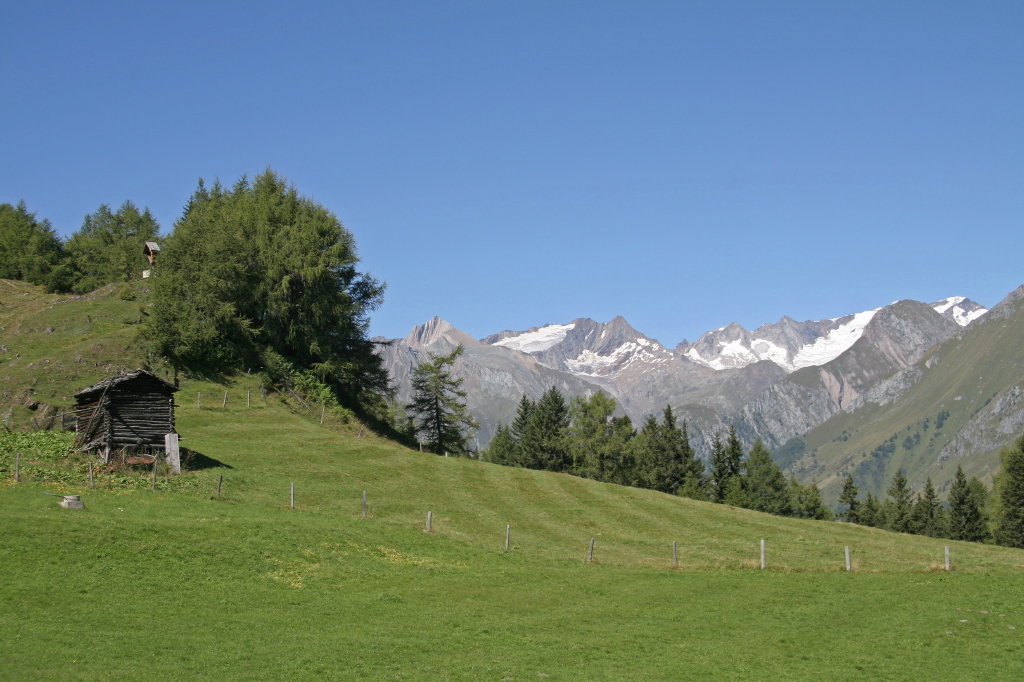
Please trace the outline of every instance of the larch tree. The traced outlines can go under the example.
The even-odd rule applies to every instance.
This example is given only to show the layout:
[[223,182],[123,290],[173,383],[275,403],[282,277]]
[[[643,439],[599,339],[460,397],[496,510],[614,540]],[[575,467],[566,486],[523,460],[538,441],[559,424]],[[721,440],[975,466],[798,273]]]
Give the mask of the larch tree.
[[418,432],[425,436],[428,449],[439,455],[463,456],[469,453],[470,431],[480,427],[477,421],[469,414],[464,401],[467,394],[461,387],[464,378],[455,376],[453,369],[454,364],[465,348],[460,344],[450,353],[443,355],[428,353],[428,359],[420,363],[412,372],[413,401],[407,405],[407,410],[418,417]]

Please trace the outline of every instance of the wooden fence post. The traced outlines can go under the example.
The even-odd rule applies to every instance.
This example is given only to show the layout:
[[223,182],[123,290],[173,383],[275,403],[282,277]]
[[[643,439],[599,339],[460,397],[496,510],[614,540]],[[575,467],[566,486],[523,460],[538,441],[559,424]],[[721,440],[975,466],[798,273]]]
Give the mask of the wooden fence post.
[[157,466],[158,458],[154,452],[153,459],[152,482],[151,486],[151,490],[155,493],[155,487],[157,475]]
[[89,472],[90,488],[94,488],[94,483],[93,466],[91,462],[89,464]]
[[509,552],[510,546],[510,523],[506,527],[505,550]]
[[950,550],[949,546],[945,546],[945,571],[951,571]]
[[21,453],[17,453],[16,456],[15,480],[16,483],[20,482],[20,461]]
[[181,474],[181,462],[179,444],[179,438],[177,433],[170,433],[165,435],[165,460],[168,464],[173,474]]
[[228,391],[225,391],[222,406],[222,408],[226,408],[227,398],[228,400]]
[[367,511],[367,491],[364,490],[362,493],[362,517],[366,519]]
[[678,565],[677,552],[677,545],[676,541],[673,541],[672,543],[673,565]]
[[432,521],[432,511],[428,511],[427,517],[426,530],[428,533],[431,531]]
[[251,407],[251,390],[247,390],[247,407]]
[[845,548],[845,557],[846,569],[848,572],[852,570],[850,549],[848,545]]
[[762,539],[760,542],[760,567],[762,570],[766,568],[765,553],[765,540]]
[[197,409],[201,409],[201,392],[197,392]]
[[217,494],[218,500],[221,496],[221,492],[223,480],[223,475],[220,475],[218,482],[217,490]]
[[590,541],[588,557],[588,562],[592,562],[594,550],[595,539],[593,536]]
[[294,482],[291,483],[290,496],[290,508],[293,509],[295,508],[294,498],[295,484]]
[[325,413],[326,405],[322,406],[322,411],[320,419],[320,424],[323,425]]

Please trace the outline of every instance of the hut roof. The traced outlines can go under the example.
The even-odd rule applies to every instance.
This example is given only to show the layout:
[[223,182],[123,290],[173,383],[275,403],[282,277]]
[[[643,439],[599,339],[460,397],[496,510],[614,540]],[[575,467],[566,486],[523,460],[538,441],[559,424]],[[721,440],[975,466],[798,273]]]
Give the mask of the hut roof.
[[160,247],[157,242],[149,241],[145,241],[144,252],[154,253],[161,251]]
[[180,390],[172,384],[145,370],[139,369],[132,372],[124,373],[106,379],[75,394],[73,397],[78,398],[83,398],[98,393],[102,392],[109,387],[113,388],[122,383],[138,379],[141,379],[158,382],[163,385],[161,388],[165,388],[170,392],[175,392]]

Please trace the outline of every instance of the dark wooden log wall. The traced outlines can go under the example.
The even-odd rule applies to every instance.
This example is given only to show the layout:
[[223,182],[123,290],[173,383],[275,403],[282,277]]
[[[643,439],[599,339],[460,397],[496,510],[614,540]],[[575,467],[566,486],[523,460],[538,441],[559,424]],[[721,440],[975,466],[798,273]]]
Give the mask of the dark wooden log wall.
[[80,434],[79,441],[85,449],[102,447],[109,443],[114,448],[127,446],[164,447],[164,435],[175,432],[173,393],[168,391],[166,385],[141,377],[113,385],[103,398],[102,405],[98,405],[99,394],[82,397],[92,402],[81,401],[77,408],[79,429],[87,429],[96,408],[101,410],[88,434]]

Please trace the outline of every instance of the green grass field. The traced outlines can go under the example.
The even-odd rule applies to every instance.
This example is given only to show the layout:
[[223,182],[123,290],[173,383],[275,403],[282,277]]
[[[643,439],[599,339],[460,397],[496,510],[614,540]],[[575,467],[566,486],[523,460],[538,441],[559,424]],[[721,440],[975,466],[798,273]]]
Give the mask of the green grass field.
[[[97,490],[89,490],[82,462],[41,463],[32,471],[62,470],[61,483],[7,481],[0,490],[0,657],[0,679],[532,680],[820,680],[1010,680],[1024,677],[1024,551],[952,542],[954,572],[938,571],[945,542],[841,524],[788,519],[553,474],[410,452],[348,424],[326,428],[302,408],[275,397],[245,407],[245,391],[257,388],[242,379],[231,385],[227,409],[220,408],[224,387],[194,382],[183,385],[178,416],[184,445],[224,465],[182,474],[177,492],[154,492],[100,476]],[[85,511],[63,510],[41,491],[84,494]],[[757,570],[758,541],[767,540],[768,570]],[[855,571],[842,570],[845,545],[852,547]],[[369,491],[369,517],[361,518],[361,491]],[[512,551],[504,552],[505,524],[512,525]],[[672,567],[671,541],[678,541],[680,567]],[[596,538],[594,563],[585,561],[590,537]],[[288,509],[291,482],[296,484],[296,510]],[[223,499],[213,499],[220,475],[224,477]],[[423,532],[427,511],[433,511],[432,533]],[[194,406],[198,391],[204,393],[204,408]]]

